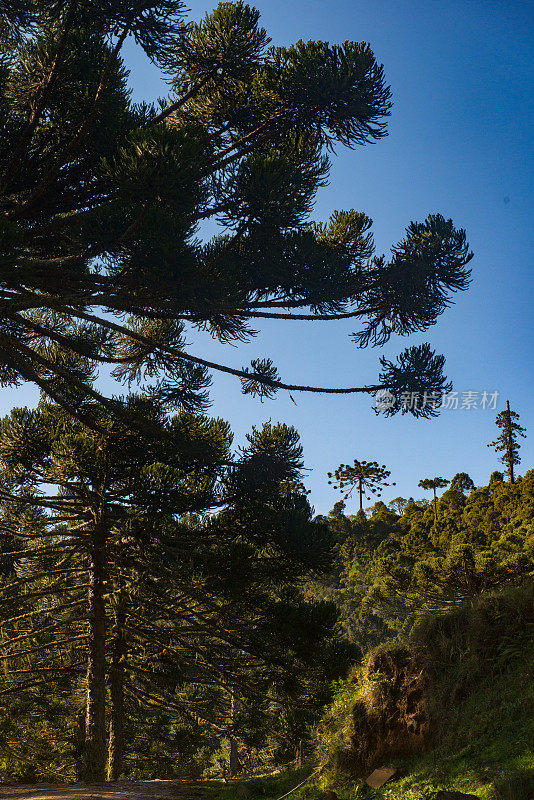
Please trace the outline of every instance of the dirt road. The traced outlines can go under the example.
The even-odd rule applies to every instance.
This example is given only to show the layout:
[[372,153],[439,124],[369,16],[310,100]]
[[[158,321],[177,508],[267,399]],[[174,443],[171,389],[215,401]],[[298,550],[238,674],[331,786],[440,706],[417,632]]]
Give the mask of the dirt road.
[[198,783],[172,780],[132,781],[124,781],[99,784],[85,784],[81,783],[60,785],[56,784],[6,785],[0,785],[0,800],[209,800],[214,788]]

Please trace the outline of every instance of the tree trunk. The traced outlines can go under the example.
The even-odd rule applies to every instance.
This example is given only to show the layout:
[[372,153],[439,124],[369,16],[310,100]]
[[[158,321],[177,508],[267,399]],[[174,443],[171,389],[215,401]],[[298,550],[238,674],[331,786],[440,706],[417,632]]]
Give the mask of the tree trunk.
[[106,731],[105,716],[106,694],[106,610],[104,597],[106,574],[106,532],[102,525],[96,525],[89,555],[90,568],[88,597],[89,609],[89,632],[86,689],[87,696],[83,778],[89,782],[101,782],[105,780],[106,753]]
[[86,712],[82,709],[77,715],[76,719],[75,738],[73,753],[76,766],[76,780],[79,781],[83,780],[84,768],[85,736],[85,722]]
[[363,511],[363,493],[362,480],[363,479],[359,478],[359,503],[360,511]]
[[233,777],[237,775],[240,770],[240,766],[238,754],[238,745],[237,741],[234,737],[230,737],[230,743],[229,766],[230,776]]
[[[229,744],[230,748],[229,755],[229,768],[230,776],[233,777],[238,774],[240,770],[240,766],[238,752],[238,742],[232,734],[229,739]],[[235,698],[232,693],[231,700],[230,716],[232,727],[233,727],[235,716]]]
[[434,486],[433,490],[434,500],[434,512],[435,522],[437,522],[437,502],[436,489]]
[[116,780],[121,776],[123,764],[124,742],[124,700],[125,662],[127,647],[125,633],[125,612],[121,597],[116,611],[112,642],[112,651],[110,677],[110,721],[108,755],[108,780]]

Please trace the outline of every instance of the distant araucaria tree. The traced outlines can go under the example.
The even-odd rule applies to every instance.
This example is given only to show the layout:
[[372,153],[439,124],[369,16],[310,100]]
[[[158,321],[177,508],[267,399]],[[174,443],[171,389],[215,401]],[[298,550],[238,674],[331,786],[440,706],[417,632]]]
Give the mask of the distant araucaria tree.
[[363,498],[370,499],[370,495],[381,496],[383,488],[395,484],[386,482],[392,472],[375,462],[359,461],[355,459],[353,465],[341,464],[332,475],[329,471],[328,478],[335,478],[337,484],[333,487],[345,491],[344,499],[348,499],[356,488],[359,496],[359,511],[363,512]]
[[436,490],[439,488],[443,488],[447,486],[450,482],[449,480],[441,477],[435,477],[434,479],[426,478],[419,481],[418,486],[426,490],[433,490],[433,496],[434,518],[437,521],[437,499]]
[[495,441],[491,442],[486,446],[494,448],[496,452],[501,453],[499,460],[506,468],[506,473],[511,484],[515,483],[514,469],[521,461],[519,454],[520,444],[519,439],[526,436],[526,429],[519,424],[519,414],[511,410],[509,402],[507,400],[506,409],[498,414],[496,418],[496,424],[501,432]]

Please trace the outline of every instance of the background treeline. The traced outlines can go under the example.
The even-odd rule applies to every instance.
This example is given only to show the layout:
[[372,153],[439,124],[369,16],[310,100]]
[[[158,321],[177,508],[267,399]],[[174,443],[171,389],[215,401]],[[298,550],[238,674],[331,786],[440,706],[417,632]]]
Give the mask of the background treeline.
[[505,586],[523,583],[534,571],[534,471],[529,471],[514,482],[504,481],[502,473],[494,472],[488,485],[476,488],[466,472],[457,474],[435,505],[430,501],[398,498],[387,505],[380,500],[366,513],[344,515],[344,503],[339,503],[325,520],[336,540],[336,568],[330,572],[328,580],[312,581],[308,589],[314,595],[335,600],[341,611],[344,630],[348,638],[366,650],[403,631],[407,632],[418,617],[427,612],[445,611],[464,601]]

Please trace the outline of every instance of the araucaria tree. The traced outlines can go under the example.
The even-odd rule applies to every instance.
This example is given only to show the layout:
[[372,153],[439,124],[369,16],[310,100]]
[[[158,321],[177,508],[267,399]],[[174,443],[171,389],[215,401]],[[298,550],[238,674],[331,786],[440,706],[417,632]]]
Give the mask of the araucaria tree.
[[429,478],[426,478],[419,481],[418,486],[426,490],[433,490],[434,521],[437,521],[437,499],[436,490],[439,488],[444,488],[449,484],[449,480],[441,477],[434,477],[433,479]]
[[[426,345],[405,349],[397,363],[383,359],[379,379],[347,387],[314,387],[282,382],[271,359],[255,359],[240,370],[189,353],[183,327],[191,325],[226,343],[254,335],[250,324],[262,319],[320,321],[354,317],[362,327],[352,335],[357,345],[384,344],[394,332],[403,335],[428,329],[448,305],[454,292],[468,288],[470,254],[465,233],[438,213],[410,224],[389,257],[375,253],[369,217],[357,210],[335,211],[327,222],[312,222],[309,217],[318,189],[326,184],[335,145],[353,148],[383,138],[392,103],[384,72],[367,43],[298,42],[295,46],[271,47],[256,10],[240,2],[222,4],[198,23],[184,24],[181,0],[104,0],[26,3],[22,0],[5,5],[0,33],[0,105],[3,122],[0,135],[0,379],[3,386],[30,380],[67,411],[90,422],[91,398],[120,413],[120,402],[101,396],[90,380],[100,365],[112,366],[116,378],[144,383],[144,389],[181,406],[204,398],[210,370],[220,370],[240,378],[244,392],[270,396],[278,389],[371,393],[387,387],[397,400],[385,413],[412,411],[417,417],[434,413],[433,407],[409,408],[400,401],[404,392],[442,393],[449,385],[443,374],[443,360]],[[132,104],[120,50],[130,37],[169,79],[170,95],[165,103]],[[200,238],[199,225],[209,222],[219,227],[213,238]]]
[[317,700],[346,666],[351,653],[336,637],[336,609],[321,603],[305,602],[298,589],[302,576],[328,559],[329,538],[321,524],[311,521],[312,511],[300,481],[301,449],[295,429],[269,424],[253,430],[241,452],[232,455],[229,425],[184,411],[169,419],[151,399],[130,397],[123,410],[129,415],[142,415],[149,438],[103,409],[93,417],[99,430],[91,430],[56,406],[43,402],[36,410],[16,409],[0,424],[0,531],[10,547],[0,549],[0,659],[3,665],[0,699],[20,697],[20,702],[35,708],[43,682],[54,697],[69,696],[81,720],[85,706],[85,731],[78,737],[77,774],[89,780],[103,780],[107,760],[110,779],[125,773],[125,744],[131,746],[132,715],[160,713],[215,731],[218,738],[247,741],[247,731],[238,729],[239,712],[228,731],[228,711],[234,697],[236,709],[255,705],[256,727],[268,737],[269,720],[286,713],[285,731],[278,730],[277,745],[286,756],[293,736],[299,739],[312,719]]
[[[76,609],[84,604],[80,581],[72,580],[72,575],[85,573],[87,594],[86,613],[62,620],[69,631],[87,637],[84,764],[79,772],[87,779],[103,780],[106,757],[106,643],[108,636],[108,603],[111,596],[119,608],[124,602],[116,598],[127,593],[132,580],[124,580],[125,567],[121,544],[135,522],[144,532],[146,546],[158,515],[200,510],[216,482],[218,464],[229,457],[229,427],[219,420],[209,421],[186,413],[167,421],[156,404],[146,400],[133,398],[123,407],[133,421],[140,414],[153,436],[143,438],[103,409],[93,417],[99,430],[91,433],[56,407],[45,406],[34,411],[16,409],[2,423],[0,432],[1,494],[19,552],[46,574],[38,556],[43,552],[55,558],[60,570],[56,583],[41,592],[47,601],[30,612],[33,619],[44,625],[50,614],[50,600],[61,596]],[[24,580],[20,578],[11,589],[4,586],[1,601],[3,609],[28,596],[28,584],[35,584],[35,572],[29,571]],[[18,510],[25,507],[48,511],[48,516],[38,518],[38,528],[20,522]],[[9,615],[5,615],[1,627],[2,645],[16,659],[18,650],[9,649],[14,629]],[[70,647],[69,636],[48,642],[48,653],[55,652],[57,663],[64,664],[63,647]],[[79,650],[71,667],[74,672],[80,667]],[[46,494],[52,484],[58,492]],[[54,673],[53,663],[49,668],[50,679]]]
[[506,404],[506,409],[499,413],[496,418],[496,425],[500,430],[500,434],[495,441],[491,442],[487,446],[495,449],[497,453],[500,453],[499,460],[505,466],[509,481],[513,484],[515,480],[514,469],[521,461],[519,454],[520,444],[519,439],[526,436],[526,429],[519,424],[519,414],[511,409],[508,400]]
[[395,484],[386,482],[391,473],[384,465],[380,465],[376,462],[359,461],[355,459],[353,465],[341,464],[334,473],[328,473],[329,478],[334,477],[337,483],[334,488],[345,491],[344,499],[348,499],[356,488],[359,495],[359,511],[363,512],[363,498],[370,499],[371,493],[380,498],[383,488]]

